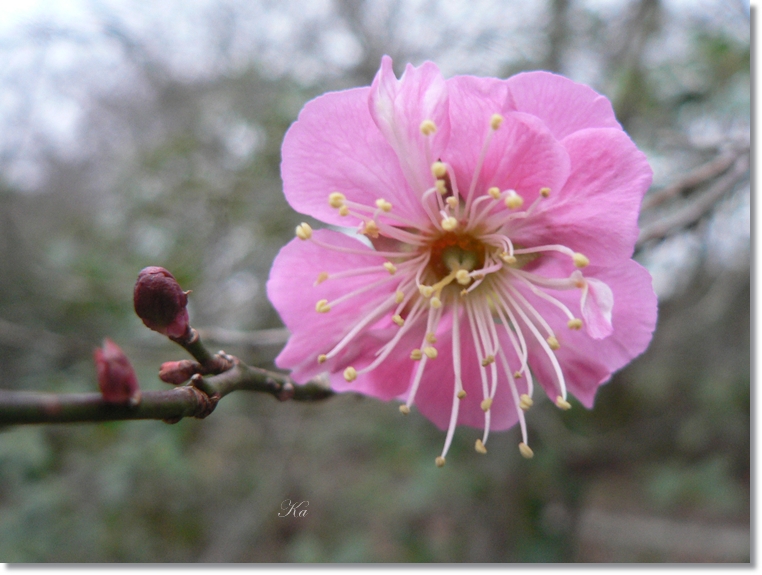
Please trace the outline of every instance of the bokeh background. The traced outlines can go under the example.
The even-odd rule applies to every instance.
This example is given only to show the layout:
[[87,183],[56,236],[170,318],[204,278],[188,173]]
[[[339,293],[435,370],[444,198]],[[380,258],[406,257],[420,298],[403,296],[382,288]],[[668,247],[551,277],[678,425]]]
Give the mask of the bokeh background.
[[[741,0],[471,0],[164,0],[59,0],[35,3],[0,2],[0,359],[2,388],[67,392],[96,390],[91,350],[109,335],[131,355],[145,389],[162,389],[157,366],[185,354],[142,326],[132,311],[131,290],[138,271],[147,264],[169,268],[191,294],[191,319],[212,344],[257,365],[270,366],[285,338],[264,289],[272,259],[302,218],[282,198],[279,170],[281,137],[306,100],[326,91],[369,84],[385,52],[394,58],[396,70],[432,58],[445,74],[510,75],[524,69],[550,69],[591,85],[611,99],[621,123],[648,156],[656,175],[644,205],[637,258],[651,270],[660,300],[659,326],[649,350],[600,389],[594,410],[558,411],[548,401],[537,402],[528,421],[536,457],[522,460],[516,430],[492,435],[487,457],[473,451],[477,430],[459,429],[445,469],[433,465],[444,435],[416,412],[401,421],[396,405],[348,395],[309,405],[240,392],[227,397],[207,420],[14,427],[0,429],[0,562],[521,562],[750,561],[750,9]],[[309,501],[307,516],[278,518],[283,500]]]

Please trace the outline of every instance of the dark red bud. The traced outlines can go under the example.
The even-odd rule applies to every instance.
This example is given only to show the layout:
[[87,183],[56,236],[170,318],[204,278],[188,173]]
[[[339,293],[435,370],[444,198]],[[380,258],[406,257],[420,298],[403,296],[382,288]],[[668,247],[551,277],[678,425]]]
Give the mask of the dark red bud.
[[103,347],[95,349],[94,356],[99,387],[105,401],[112,403],[128,403],[136,406],[140,401],[141,394],[137,378],[128,358],[117,344],[106,337]]
[[161,365],[159,373],[159,378],[163,381],[170,384],[179,385],[189,380],[194,374],[199,373],[200,365],[194,361],[188,360],[166,362]]
[[147,327],[169,337],[179,338],[185,335],[189,327],[189,316],[186,308],[187,302],[187,296],[170,272],[163,268],[152,266],[143,269],[139,274],[134,290],[134,307],[136,313]]

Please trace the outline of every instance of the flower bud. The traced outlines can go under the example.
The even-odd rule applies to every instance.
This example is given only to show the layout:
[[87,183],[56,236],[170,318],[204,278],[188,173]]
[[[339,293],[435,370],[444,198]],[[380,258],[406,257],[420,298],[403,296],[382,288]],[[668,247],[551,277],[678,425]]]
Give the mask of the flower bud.
[[196,362],[189,360],[181,360],[179,361],[172,361],[163,363],[160,368],[159,374],[159,378],[166,383],[177,385],[182,384],[190,379],[194,374],[199,373],[201,366]]
[[94,349],[94,359],[97,372],[98,384],[104,400],[110,403],[128,403],[136,406],[140,401],[141,394],[135,372],[129,360],[120,347],[106,337],[102,348]]
[[189,327],[189,316],[186,308],[187,302],[187,293],[183,291],[171,273],[164,268],[152,266],[143,269],[139,274],[134,290],[134,307],[136,313],[147,327],[169,337],[179,338],[186,334]]

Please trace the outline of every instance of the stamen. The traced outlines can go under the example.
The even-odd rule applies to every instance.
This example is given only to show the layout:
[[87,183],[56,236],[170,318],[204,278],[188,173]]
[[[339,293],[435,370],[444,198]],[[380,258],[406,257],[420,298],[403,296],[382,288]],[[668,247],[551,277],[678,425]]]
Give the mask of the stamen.
[[501,193],[498,187],[492,187],[488,189],[488,193],[493,199],[498,200],[500,197]]
[[339,208],[339,215],[343,217],[349,215],[349,208],[345,205],[344,205]]
[[546,340],[550,348],[551,349],[555,351],[556,350],[560,349],[560,344],[558,340],[555,336],[549,336]]
[[345,195],[339,192],[332,192],[329,196],[329,205],[332,207],[337,209],[342,207],[345,203],[346,199]]
[[383,211],[387,213],[391,211],[393,207],[391,203],[383,199],[378,199],[375,203],[378,208]]
[[466,396],[462,388],[461,372],[461,368],[459,324],[459,312],[457,299],[453,301],[452,322],[452,341],[454,384],[454,389],[455,397],[452,402],[450,419],[441,458],[446,456],[453,438],[457,423],[460,403],[460,399]]
[[460,390],[457,394],[458,399],[464,399],[467,395],[468,394],[464,391],[466,390]]
[[417,361],[421,360],[423,356],[422,351],[419,349],[413,349],[411,352],[410,357],[412,360]]
[[329,278],[329,276],[328,272],[320,272],[314,284],[312,284],[316,286],[323,282]]
[[459,200],[453,196],[451,196],[445,199],[448,206],[453,210],[459,205]]
[[446,182],[443,180],[440,179],[436,180],[435,185],[436,190],[440,195],[444,196],[447,192]]
[[399,411],[404,415],[408,415],[410,412],[410,408],[406,405],[403,404],[399,406]]
[[566,411],[567,410],[571,409],[572,406],[567,400],[560,396],[557,396],[555,404],[561,409]]
[[573,318],[567,322],[568,327],[571,329],[575,330],[579,330],[582,328],[583,324],[582,320],[578,318]]
[[348,367],[344,370],[343,375],[344,379],[348,382],[350,382],[354,381],[357,377],[357,372],[354,367],[349,366],[351,367]]
[[299,239],[304,240],[309,240],[312,236],[312,228],[306,223],[302,223],[296,227],[296,235]]
[[523,394],[520,396],[520,400],[519,405],[522,410],[525,411],[529,410],[532,406],[533,404],[533,400],[527,394]]
[[444,466],[445,464],[445,458],[441,456],[440,456],[435,459],[435,463],[438,468],[440,468]]
[[515,190],[508,190],[506,197],[504,201],[505,206],[511,209],[516,209],[522,206],[524,202],[523,198],[517,194]]
[[438,355],[437,349],[431,346],[427,346],[423,348],[423,353],[430,359],[436,359]]
[[519,450],[521,454],[524,458],[529,459],[533,458],[534,454],[532,450],[526,443],[522,442],[519,445]]
[[397,325],[401,327],[405,325],[405,320],[398,314],[396,314],[392,316],[392,321]]
[[589,265],[589,259],[581,253],[577,252],[572,255],[574,265],[579,268],[583,268]]
[[366,235],[374,239],[378,239],[380,230],[377,223],[373,220],[369,220],[366,222],[364,222],[362,227],[359,231],[359,233]]
[[327,355],[323,354],[320,354],[317,359],[318,363],[319,364],[320,364],[324,363],[327,359]]
[[436,178],[441,180],[445,176],[447,172],[447,168],[445,164],[441,161],[437,161],[432,164],[431,169],[432,175]]
[[402,303],[405,298],[405,293],[399,290],[395,292],[395,303],[399,304]]
[[441,222],[442,228],[446,231],[454,231],[458,226],[458,221],[456,218],[449,216],[451,217],[444,218]]
[[471,281],[471,277],[468,271],[464,269],[459,269],[456,273],[455,277],[457,282],[462,285],[468,285]]
[[420,126],[420,130],[423,135],[427,136],[431,135],[437,131],[437,126],[432,120],[428,119],[422,122]]
[[499,114],[493,114],[490,121],[490,126],[492,130],[496,130],[499,129],[504,120],[503,116]]
[[317,301],[315,308],[317,312],[322,313],[326,313],[330,311],[331,309],[330,305],[328,305],[328,300],[324,299]]
[[428,298],[432,296],[434,292],[434,288],[432,286],[428,286],[422,284],[417,287],[419,287],[419,291],[422,296],[426,298]]
[[515,380],[511,375],[509,366],[503,350],[500,348],[499,353],[501,359],[501,363],[505,374],[508,380],[511,392],[516,408],[521,430],[523,442],[525,443],[528,441],[525,414],[524,416],[523,397],[529,397],[524,394],[519,399],[518,392]]
[[486,454],[487,450],[484,444],[481,439],[476,439],[475,445],[475,449],[478,453],[482,454]]
[[393,275],[395,274],[397,270],[396,266],[390,262],[384,262],[383,267],[391,274],[389,275]]
[[482,410],[486,412],[490,410],[491,406],[492,406],[493,400],[492,398],[486,398],[481,402],[480,406]]
[[552,190],[548,187],[544,187],[540,189],[539,194],[544,198],[550,197],[549,196]]

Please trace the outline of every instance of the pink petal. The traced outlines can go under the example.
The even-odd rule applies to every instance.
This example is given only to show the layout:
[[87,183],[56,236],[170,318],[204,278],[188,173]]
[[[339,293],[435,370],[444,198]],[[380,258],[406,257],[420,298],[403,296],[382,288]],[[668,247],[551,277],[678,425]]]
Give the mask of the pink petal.
[[516,231],[514,240],[523,245],[562,244],[587,256],[591,262],[602,265],[631,257],[638,232],[638,215],[641,201],[651,182],[652,172],[645,157],[623,131],[611,129],[592,129],[577,132],[563,141],[571,160],[571,172],[565,185],[558,192],[552,191],[550,197],[539,205],[538,213],[525,220]]
[[612,311],[614,303],[613,293],[609,286],[603,282],[593,278],[585,279],[586,283],[581,301],[582,316],[587,333],[594,339],[602,339],[608,336],[613,332],[612,319]]
[[412,192],[399,166],[396,154],[376,127],[368,110],[369,87],[325,94],[307,103],[286,134],[283,142],[281,172],[286,198],[294,209],[328,223],[344,226],[354,226],[358,221],[351,217],[342,217],[327,203],[330,192],[339,191],[352,201],[374,207],[376,199],[383,198],[393,203],[395,212],[415,221],[426,217],[419,202]]
[[602,96],[587,86],[573,82],[565,77],[542,71],[520,73],[507,80],[513,104],[517,111],[529,113],[538,117],[547,125],[555,137],[560,140],[577,131],[588,128],[621,128],[615,117],[611,104],[608,99]]
[[[318,313],[315,309],[316,302],[322,299],[331,301],[354,290],[389,276],[388,272],[379,266],[386,260],[374,254],[373,250],[360,242],[339,232],[324,230],[315,230],[312,236],[323,242],[338,246],[368,251],[367,254],[333,254],[311,242],[295,239],[282,248],[274,262],[267,285],[268,297],[279,312],[286,326],[292,333],[287,345],[275,361],[280,368],[293,369],[292,375],[296,381],[302,382],[327,369],[327,365],[318,365],[316,359],[319,354],[326,353],[359,321],[387,296],[394,293],[397,284],[392,281],[336,306],[327,313]],[[316,286],[314,284],[320,272],[336,273],[346,270],[378,265],[380,272],[365,275],[325,281]],[[357,355],[357,349],[350,347],[346,353]],[[387,326],[392,324],[387,318]]]
[[[393,73],[391,57],[384,56],[379,70],[371,86],[369,105],[370,113],[379,129],[396,153],[403,172],[412,188],[419,195],[432,186],[434,182],[430,171],[432,162],[436,160],[448,142],[450,129],[447,86],[437,66],[431,62],[426,62],[417,68],[409,64],[399,81]],[[419,131],[424,120],[433,120],[437,129],[435,134],[427,137]],[[427,139],[430,146],[427,154]]]

